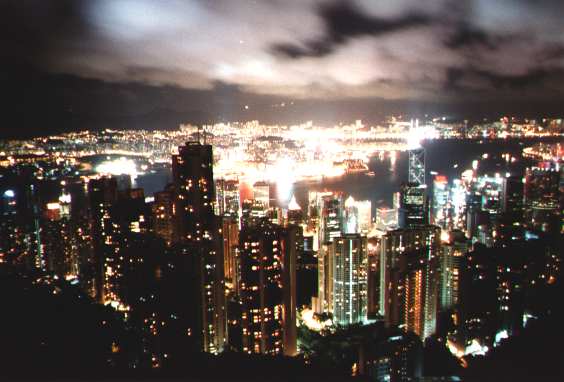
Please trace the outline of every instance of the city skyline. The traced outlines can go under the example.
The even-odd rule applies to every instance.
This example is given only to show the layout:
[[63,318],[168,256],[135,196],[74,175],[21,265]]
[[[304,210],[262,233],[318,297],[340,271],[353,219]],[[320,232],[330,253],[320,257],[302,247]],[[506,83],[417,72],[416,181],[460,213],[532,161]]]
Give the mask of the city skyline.
[[184,380],[213,381],[252,380],[418,382],[428,381],[555,380],[563,374],[564,163],[564,2],[557,0],[160,0],[0,0],[0,273],[0,379]]

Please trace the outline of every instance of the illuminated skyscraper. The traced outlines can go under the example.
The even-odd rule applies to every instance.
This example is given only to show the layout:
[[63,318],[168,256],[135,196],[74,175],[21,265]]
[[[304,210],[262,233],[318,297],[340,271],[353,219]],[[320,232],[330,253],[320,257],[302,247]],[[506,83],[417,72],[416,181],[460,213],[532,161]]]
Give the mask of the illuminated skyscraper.
[[354,198],[350,195],[345,202],[345,207],[343,213],[344,214],[343,219],[343,233],[350,234],[354,234],[359,233],[359,222],[358,209],[355,202]]
[[268,209],[270,205],[270,187],[269,183],[265,182],[256,182],[253,186],[253,195],[254,195],[253,199],[256,201],[260,202],[264,205],[266,209]]
[[225,280],[230,284],[233,289],[237,290],[238,280],[238,256],[239,234],[239,225],[237,217],[225,216],[222,219],[222,227],[223,247]]
[[115,178],[111,178],[103,177],[103,178],[91,180],[88,184],[89,216],[89,223],[91,231],[93,254],[90,263],[90,269],[88,273],[93,279],[93,286],[94,290],[90,292],[99,302],[104,303],[109,300],[106,298],[104,285],[108,285],[105,275],[112,274],[112,267],[108,264],[108,259],[113,258],[113,251],[111,247],[118,244],[110,240],[114,233],[114,228],[112,224],[110,211],[112,206],[117,202],[117,182]]
[[382,231],[385,231],[398,228],[397,226],[398,222],[398,210],[395,208],[389,208],[384,207],[380,208],[377,208],[376,213],[376,228]]
[[562,230],[562,218],[563,198],[561,198],[559,189],[561,172],[555,165],[548,162],[541,162],[535,167],[527,169],[525,177],[524,199],[525,209],[525,220],[530,228],[537,230],[548,231],[553,230],[557,232]]
[[340,193],[333,193],[321,196],[320,202],[321,218],[320,222],[319,241],[321,243],[332,242],[335,237],[339,237],[344,231],[344,204],[343,195]]
[[405,330],[414,332],[424,339],[433,334],[436,329],[439,279],[438,268],[438,257],[440,249],[440,228],[433,226],[426,226],[415,229],[390,231],[382,237],[380,257],[380,314],[384,317],[387,324],[400,326]]
[[238,218],[241,210],[240,204],[239,187],[239,180],[231,180],[219,179],[215,181],[216,185],[217,198],[216,205],[216,214],[220,216],[225,215],[236,217]]
[[511,176],[503,179],[501,201],[502,212],[513,222],[520,223],[523,217],[524,184],[521,177],[517,176]]
[[201,302],[203,337],[203,351],[214,353],[222,351],[225,344],[226,321],[225,316],[225,305],[223,248],[221,234],[221,223],[214,213],[215,191],[213,176],[213,157],[211,145],[203,145],[198,142],[187,142],[185,146],[179,147],[179,155],[173,155],[172,171],[175,194],[175,216],[178,240],[182,243],[191,247],[194,255],[200,257],[201,275]]
[[439,175],[435,177],[433,184],[433,208],[432,213],[433,223],[442,227],[443,228],[447,228],[448,223],[449,219],[449,196],[448,181],[445,176]]
[[411,183],[415,183],[421,185],[425,185],[425,150],[421,147],[409,149],[409,166],[408,181]]
[[299,225],[303,223],[304,219],[303,212],[300,206],[297,202],[294,195],[292,197],[288,206],[287,216],[287,220],[288,224]]
[[257,225],[243,229],[240,236],[240,274],[239,293],[242,304],[243,351],[249,353],[277,355],[277,354],[296,355],[296,349],[296,239],[297,227],[284,228],[270,223],[267,219],[263,219]]
[[454,308],[459,301],[460,287],[460,279],[463,266],[464,257],[469,250],[469,246],[464,234],[460,230],[452,234],[448,243],[443,243],[439,255],[440,277],[439,308],[442,312]]
[[318,230],[318,246],[319,250],[318,255],[318,296],[316,310],[320,313],[333,311],[333,290],[334,252],[331,245],[333,241],[344,233],[344,207],[343,194],[329,192],[327,193],[317,193],[315,211],[319,211]]
[[428,220],[428,210],[427,206],[426,187],[416,183],[405,183],[401,185],[398,216],[398,224],[400,228],[415,228],[427,224]]
[[170,245],[173,241],[177,241],[174,237],[175,230],[174,229],[174,191],[173,187],[168,187],[164,191],[158,192],[154,194],[153,212],[154,220],[154,229],[155,233],[166,241]]
[[343,325],[361,323],[367,320],[367,274],[368,270],[367,245],[367,238],[363,237],[359,234],[345,234],[340,237],[334,239],[330,247],[333,260],[333,270],[332,274],[333,278],[333,290],[332,294],[333,300],[333,318],[336,323]]

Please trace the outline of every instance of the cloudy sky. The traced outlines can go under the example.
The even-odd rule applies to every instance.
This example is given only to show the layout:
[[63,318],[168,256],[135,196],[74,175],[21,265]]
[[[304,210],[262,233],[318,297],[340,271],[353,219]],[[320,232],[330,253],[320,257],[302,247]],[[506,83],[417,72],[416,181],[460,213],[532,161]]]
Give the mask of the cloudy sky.
[[143,123],[144,119],[169,123],[165,114],[178,114],[175,118],[201,120],[264,118],[316,118],[322,115],[337,120],[372,115],[376,109],[384,114],[390,105],[416,110],[450,111],[479,110],[482,104],[489,112],[499,104],[499,112],[519,110],[556,112],[564,97],[564,1],[556,0],[224,0],[101,0],[84,1],[0,0],[0,30],[2,101],[11,117],[3,130],[35,124],[43,120],[48,124],[74,125],[84,123]]

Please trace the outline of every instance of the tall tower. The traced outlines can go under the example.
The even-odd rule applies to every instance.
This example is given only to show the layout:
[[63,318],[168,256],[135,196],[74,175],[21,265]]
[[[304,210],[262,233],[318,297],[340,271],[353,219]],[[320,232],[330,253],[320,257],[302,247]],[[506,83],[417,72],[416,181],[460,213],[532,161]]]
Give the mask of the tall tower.
[[440,228],[433,226],[425,226],[415,229],[389,231],[382,237],[380,257],[380,313],[388,325],[399,325],[407,331],[413,331],[423,339],[435,333],[437,316],[439,287],[438,259],[441,248],[440,239]]
[[292,356],[296,354],[296,245],[297,227],[291,226],[284,228],[271,223],[264,217],[257,225],[242,229],[240,237],[240,273],[239,292],[242,304],[242,335],[243,351],[249,353],[276,355],[282,354]]
[[408,182],[412,183],[416,183],[420,185],[425,185],[425,151],[420,143],[421,137],[418,120],[412,121],[411,122],[411,127],[409,133],[408,143],[409,157],[409,163]]
[[367,238],[363,237],[359,234],[346,234],[333,240],[331,250],[334,258],[333,265],[333,316],[335,321],[342,325],[361,323],[366,320],[367,310]]
[[417,183],[421,185],[425,185],[425,153],[424,148],[420,147],[421,148],[409,149],[409,168],[408,179],[410,183]]
[[173,155],[173,181],[175,192],[174,213],[176,233],[175,238],[190,249],[193,254],[199,257],[200,275],[200,287],[202,320],[203,350],[207,352],[216,353],[222,351],[225,343],[225,333],[226,329],[225,308],[223,247],[220,221],[214,213],[215,193],[213,178],[213,161],[212,146],[194,142],[187,142],[185,146],[179,147],[179,155]]

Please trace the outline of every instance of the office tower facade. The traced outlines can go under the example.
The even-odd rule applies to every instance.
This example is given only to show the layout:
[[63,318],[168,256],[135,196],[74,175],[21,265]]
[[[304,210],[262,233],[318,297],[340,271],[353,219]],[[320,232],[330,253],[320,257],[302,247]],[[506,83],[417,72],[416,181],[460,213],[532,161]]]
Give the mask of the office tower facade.
[[174,220],[174,188],[171,185],[164,190],[154,194],[153,212],[154,230],[155,234],[160,237],[163,238],[168,245],[178,241],[175,237]]
[[255,200],[246,200],[242,203],[241,214],[241,229],[254,226],[264,218],[267,217],[267,213],[268,211],[263,203]]
[[224,264],[224,268],[225,280],[233,290],[237,290],[239,277],[238,270],[238,257],[239,235],[239,223],[237,217],[225,216],[222,219],[222,229]]
[[340,193],[331,193],[328,195],[322,195],[319,201],[320,203],[320,212],[321,210],[320,218],[319,243],[332,242],[335,237],[339,237],[345,230],[344,223],[344,204],[343,195]]
[[304,215],[302,210],[299,204],[298,204],[294,195],[291,199],[288,205],[287,218],[287,220],[288,224],[299,225],[301,225],[304,221]]
[[367,250],[367,238],[363,237],[359,234],[346,234],[334,239],[330,246],[333,260],[333,290],[332,294],[333,298],[333,320],[340,325],[346,325],[366,322],[367,316],[367,269],[368,265]]
[[458,304],[460,295],[460,278],[462,271],[464,257],[469,248],[466,240],[457,240],[453,239],[450,243],[443,243],[439,256],[440,275],[439,298],[439,311],[445,311],[450,310]]
[[398,224],[400,228],[415,228],[427,224],[428,218],[426,190],[425,186],[416,183],[405,183],[401,185],[398,216]]
[[204,145],[198,142],[188,142],[183,146],[179,147],[179,155],[173,155],[172,171],[175,196],[175,226],[178,230],[177,238],[180,242],[192,248],[193,255],[200,257],[201,277],[201,300],[203,348],[205,352],[217,353],[223,350],[225,343],[226,322],[225,315],[225,292],[223,249],[221,234],[221,221],[214,215],[215,191],[213,176],[213,154],[211,145]]
[[358,209],[355,202],[354,198],[350,195],[345,201],[344,205],[343,216],[343,233],[350,234],[354,234],[359,233],[359,218]]
[[386,232],[385,231],[396,229],[398,228],[398,210],[395,208],[389,208],[383,207],[376,209],[376,229]]
[[511,222],[520,223],[523,217],[524,186],[523,182],[521,177],[513,175],[505,178],[504,177],[502,187],[501,206],[502,212],[508,217]]
[[433,199],[432,220],[434,224],[446,229],[449,224],[449,197],[448,180],[445,176],[437,175],[433,182]]
[[409,150],[409,182],[418,184],[423,185],[425,184],[425,150],[422,148],[415,149]]
[[380,238],[372,237],[368,238],[367,253],[368,258],[367,265],[367,319],[370,320],[376,319],[379,313],[380,295],[380,260],[379,262],[380,254]]
[[239,188],[239,181],[232,179],[228,180],[224,179],[215,180],[217,197],[215,213],[219,216],[225,215],[239,218],[241,208]]
[[108,296],[108,288],[114,275],[115,268],[112,268],[111,263],[114,257],[114,251],[112,247],[118,244],[110,239],[116,234],[112,224],[110,211],[112,207],[117,201],[117,182],[115,178],[101,177],[103,178],[91,180],[88,184],[89,217],[90,233],[92,240],[92,258],[88,261],[90,264],[88,274],[93,280],[93,290],[89,292],[101,303],[111,303],[113,296]]
[[559,171],[555,165],[549,162],[541,162],[537,166],[527,169],[525,174],[524,197],[525,219],[530,229],[542,231],[559,231],[562,229],[561,224],[563,203],[559,188],[561,175],[561,170]]
[[343,234],[345,229],[344,222],[344,202],[342,193],[325,192],[315,194],[315,206],[313,211],[318,213],[317,225],[318,269],[318,295],[316,309],[317,313],[329,312],[333,312],[333,290],[334,252],[332,249],[332,242]]
[[244,352],[251,353],[275,355],[279,354],[296,355],[296,307],[295,303],[296,251],[296,227],[284,228],[270,223],[266,218],[253,227],[244,228],[241,232],[240,239],[240,259],[239,264],[240,272],[239,293],[242,305],[242,343]]
[[438,280],[438,257],[440,249],[440,228],[433,226],[425,226],[416,229],[400,230],[391,231],[382,237],[380,256],[380,313],[388,325],[397,325],[408,331],[413,331],[423,339],[433,334],[436,328],[439,278]]
[[371,201],[367,200],[358,200],[354,202],[357,208],[358,218],[358,228],[360,233],[367,234],[371,230],[373,225],[372,222],[372,205]]
[[253,199],[258,202],[262,203],[266,210],[270,205],[270,187],[269,183],[260,181],[262,182],[257,182],[253,184]]

